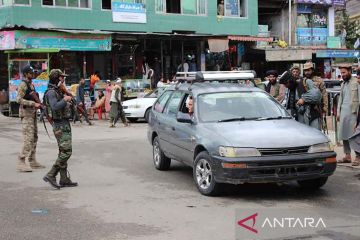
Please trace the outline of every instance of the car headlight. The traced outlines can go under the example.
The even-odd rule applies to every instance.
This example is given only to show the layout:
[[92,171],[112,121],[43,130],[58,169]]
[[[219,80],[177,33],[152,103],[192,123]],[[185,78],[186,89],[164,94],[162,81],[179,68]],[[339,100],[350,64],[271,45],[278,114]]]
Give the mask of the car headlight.
[[312,145],[308,150],[308,153],[315,153],[324,152],[333,151],[331,144],[328,142],[324,143]]
[[223,157],[235,158],[236,157],[248,157],[261,156],[260,152],[255,148],[244,148],[228,147],[220,146],[219,149],[219,155]]

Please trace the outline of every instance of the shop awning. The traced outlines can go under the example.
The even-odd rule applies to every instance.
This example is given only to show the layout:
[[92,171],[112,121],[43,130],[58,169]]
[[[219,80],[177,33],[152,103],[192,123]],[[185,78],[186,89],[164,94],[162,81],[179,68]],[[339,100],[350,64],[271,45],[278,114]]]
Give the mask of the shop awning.
[[36,49],[24,49],[8,50],[4,52],[7,53],[11,53],[9,54],[16,53],[55,53],[60,52],[60,49],[48,49],[42,48],[38,49],[34,48]]
[[234,41],[244,41],[253,42],[251,41],[258,42],[273,42],[273,38],[271,37],[261,37],[245,36],[228,36],[228,39]]

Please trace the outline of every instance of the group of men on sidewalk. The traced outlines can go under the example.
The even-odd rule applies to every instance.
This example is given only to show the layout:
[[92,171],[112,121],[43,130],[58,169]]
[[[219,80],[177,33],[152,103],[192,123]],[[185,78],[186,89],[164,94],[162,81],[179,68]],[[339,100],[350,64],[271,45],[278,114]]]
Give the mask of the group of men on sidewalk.
[[[328,110],[328,96],[324,82],[321,78],[314,75],[314,68],[312,62],[306,62],[303,67],[304,73],[303,77],[300,76],[300,67],[293,67],[289,72],[285,72],[280,78],[279,82],[276,80],[278,76],[277,72],[272,69],[265,74],[270,83],[266,86],[265,90],[278,101],[283,104],[292,116],[298,121],[305,124],[320,130],[324,129],[324,125]],[[352,68],[351,64],[344,64],[339,67],[340,68],[343,84],[342,82],[337,109],[337,121],[339,121],[339,139],[343,141],[343,146],[345,157],[338,162],[341,163],[352,163],[353,166],[360,166],[360,127],[358,127],[360,119],[359,107],[360,97],[360,70],[358,70],[357,78],[352,76]],[[351,148],[355,149],[356,158],[352,162],[351,153]]]
[[279,83],[277,80],[278,75],[276,71],[271,70],[266,73],[266,77],[270,81],[265,90],[284,106],[295,119],[300,122],[320,130],[323,128],[322,119],[326,116],[328,107],[328,98],[325,85],[322,79],[314,75],[314,68],[311,62],[304,63],[304,77],[300,76],[300,68],[296,66],[289,71],[284,73],[280,78]]

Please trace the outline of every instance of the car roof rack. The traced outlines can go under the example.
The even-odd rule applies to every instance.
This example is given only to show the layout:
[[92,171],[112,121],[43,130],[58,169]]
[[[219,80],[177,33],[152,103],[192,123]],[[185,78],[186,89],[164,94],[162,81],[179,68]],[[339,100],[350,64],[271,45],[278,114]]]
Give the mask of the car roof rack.
[[201,71],[196,73],[196,82],[207,81],[219,81],[238,80],[251,80],[255,78],[255,74],[254,71],[253,71],[247,70],[249,71]]
[[196,83],[197,82],[208,82],[212,81],[219,82],[228,81],[232,82],[232,81],[237,83],[240,80],[249,80],[253,81],[256,75],[254,71],[249,70],[245,70],[241,71],[209,71],[187,72],[180,72],[176,73],[176,78],[178,81],[175,87],[177,90],[180,84],[185,82],[190,83],[189,91],[191,88],[192,84]]

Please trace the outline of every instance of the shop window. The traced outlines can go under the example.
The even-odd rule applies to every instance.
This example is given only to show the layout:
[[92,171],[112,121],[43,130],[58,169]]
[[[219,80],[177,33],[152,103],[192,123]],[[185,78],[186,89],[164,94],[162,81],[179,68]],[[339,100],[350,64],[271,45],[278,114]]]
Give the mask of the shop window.
[[111,10],[111,0],[102,0],[102,9],[106,9]]
[[155,3],[155,11],[158,13],[165,13],[180,14],[201,15],[206,15],[207,0],[156,0]]
[[30,5],[30,0],[14,0],[14,4],[25,5]]
[[90,0],[43,0],[42,3],[42,5],[47,6],[57,6],[64,7],[81,8],[90,8]]
[[180,14],[181,13],[180,0],[166,0],[166,13],[176,13]]
[[52,6],[53,4],[53,0],[43,0],[43,4],[42,2],[43,5],[48,5]]
[[223,15],[227,17],[247,17],[247,1],[249,0],[218,0],[218,15]]

